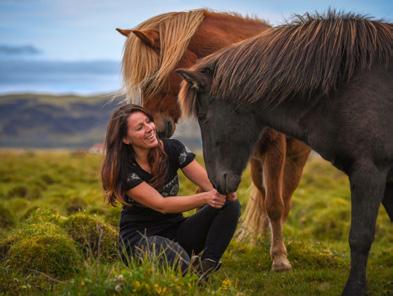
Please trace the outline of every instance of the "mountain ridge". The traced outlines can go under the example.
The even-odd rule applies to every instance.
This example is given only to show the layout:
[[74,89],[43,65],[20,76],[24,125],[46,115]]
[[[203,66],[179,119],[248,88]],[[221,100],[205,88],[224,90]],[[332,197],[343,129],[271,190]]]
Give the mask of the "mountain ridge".
[[[106,128],[111,112],[124,102],[124,96],[97,95],[92,96],[39,94],[31,93],[0,95],[0,147],[7,148],[88,148],[97,143],[103,143]],[[195,122],[186,122],[179,124],[175,136],[193,148],[200,149],[200,142],[199,129]]]

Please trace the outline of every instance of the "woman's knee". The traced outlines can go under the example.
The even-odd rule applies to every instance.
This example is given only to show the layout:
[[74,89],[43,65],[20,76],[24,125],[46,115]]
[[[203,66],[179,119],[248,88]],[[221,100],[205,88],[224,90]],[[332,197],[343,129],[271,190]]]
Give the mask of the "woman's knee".
[[240,203],[237,199],[235,200],[230,200],[226,201],[225,205],[223,208],[224,211],[229,215],[230,215],[237,218],[235,219],[239,219],[241,211],[240,210]]

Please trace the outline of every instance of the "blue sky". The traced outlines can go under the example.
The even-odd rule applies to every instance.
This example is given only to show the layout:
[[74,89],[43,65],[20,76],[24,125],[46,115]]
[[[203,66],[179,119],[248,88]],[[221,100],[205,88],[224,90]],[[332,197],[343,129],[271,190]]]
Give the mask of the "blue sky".
[[26,53],[39,59],[60,60],[120,60],[124,41],[124,37],[114,31],[116,27],[129,28],[152,16],[169,11],[179,11],[205,7],[221,11],[235,11],[243,14],[254,15],[267,20],[274,25],[282,22],[293,14],[316,11],[323,12],[329,7],[341,10],[362,13],[393,22],[393,0],[372,0],[312,1],[268,0],[264,1],[206,0],[171,0],[167,1],[149,0],[113,0],[109,1],[87,0],[0,0],[0,52],[13,50],[21,52],[25,47]]

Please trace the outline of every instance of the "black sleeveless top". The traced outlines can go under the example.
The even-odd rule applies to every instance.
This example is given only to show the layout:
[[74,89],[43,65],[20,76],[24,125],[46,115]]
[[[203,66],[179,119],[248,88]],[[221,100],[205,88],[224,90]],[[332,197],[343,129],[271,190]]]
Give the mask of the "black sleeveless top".
[[[148,235],[153,235],[175,223],[182,221],[184,218],[181,213],[171,214],[164,214],[142,205],[130,197],[126,195],[124,200],[131,206],[124,206],[121,212],[120,225],[120,233],[124,240],[124,235],[128,236],[134,234],[139,231]],[[167,173],[163,187],[160,194],[164,197],[177,195],[179,190],[178,169],[187,166],[195,158],[195,154],[188,148],[179,141],[175,139],[163,139],[164,149],[168,156],[168,162]],[[133,162],[130,166],[125,182],[123,184],[125,191],[129,190],[144,182],[148,182],[153,176],[141,168],[137,162]]]

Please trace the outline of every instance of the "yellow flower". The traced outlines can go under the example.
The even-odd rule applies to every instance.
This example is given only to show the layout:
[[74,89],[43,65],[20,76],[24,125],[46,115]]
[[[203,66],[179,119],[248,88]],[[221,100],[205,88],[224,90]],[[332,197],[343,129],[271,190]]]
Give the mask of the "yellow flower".
[[232,285],[232,283],[230,279],[227,278],[223,280],[221,286],[222,289],[225,290],[229,289]]

